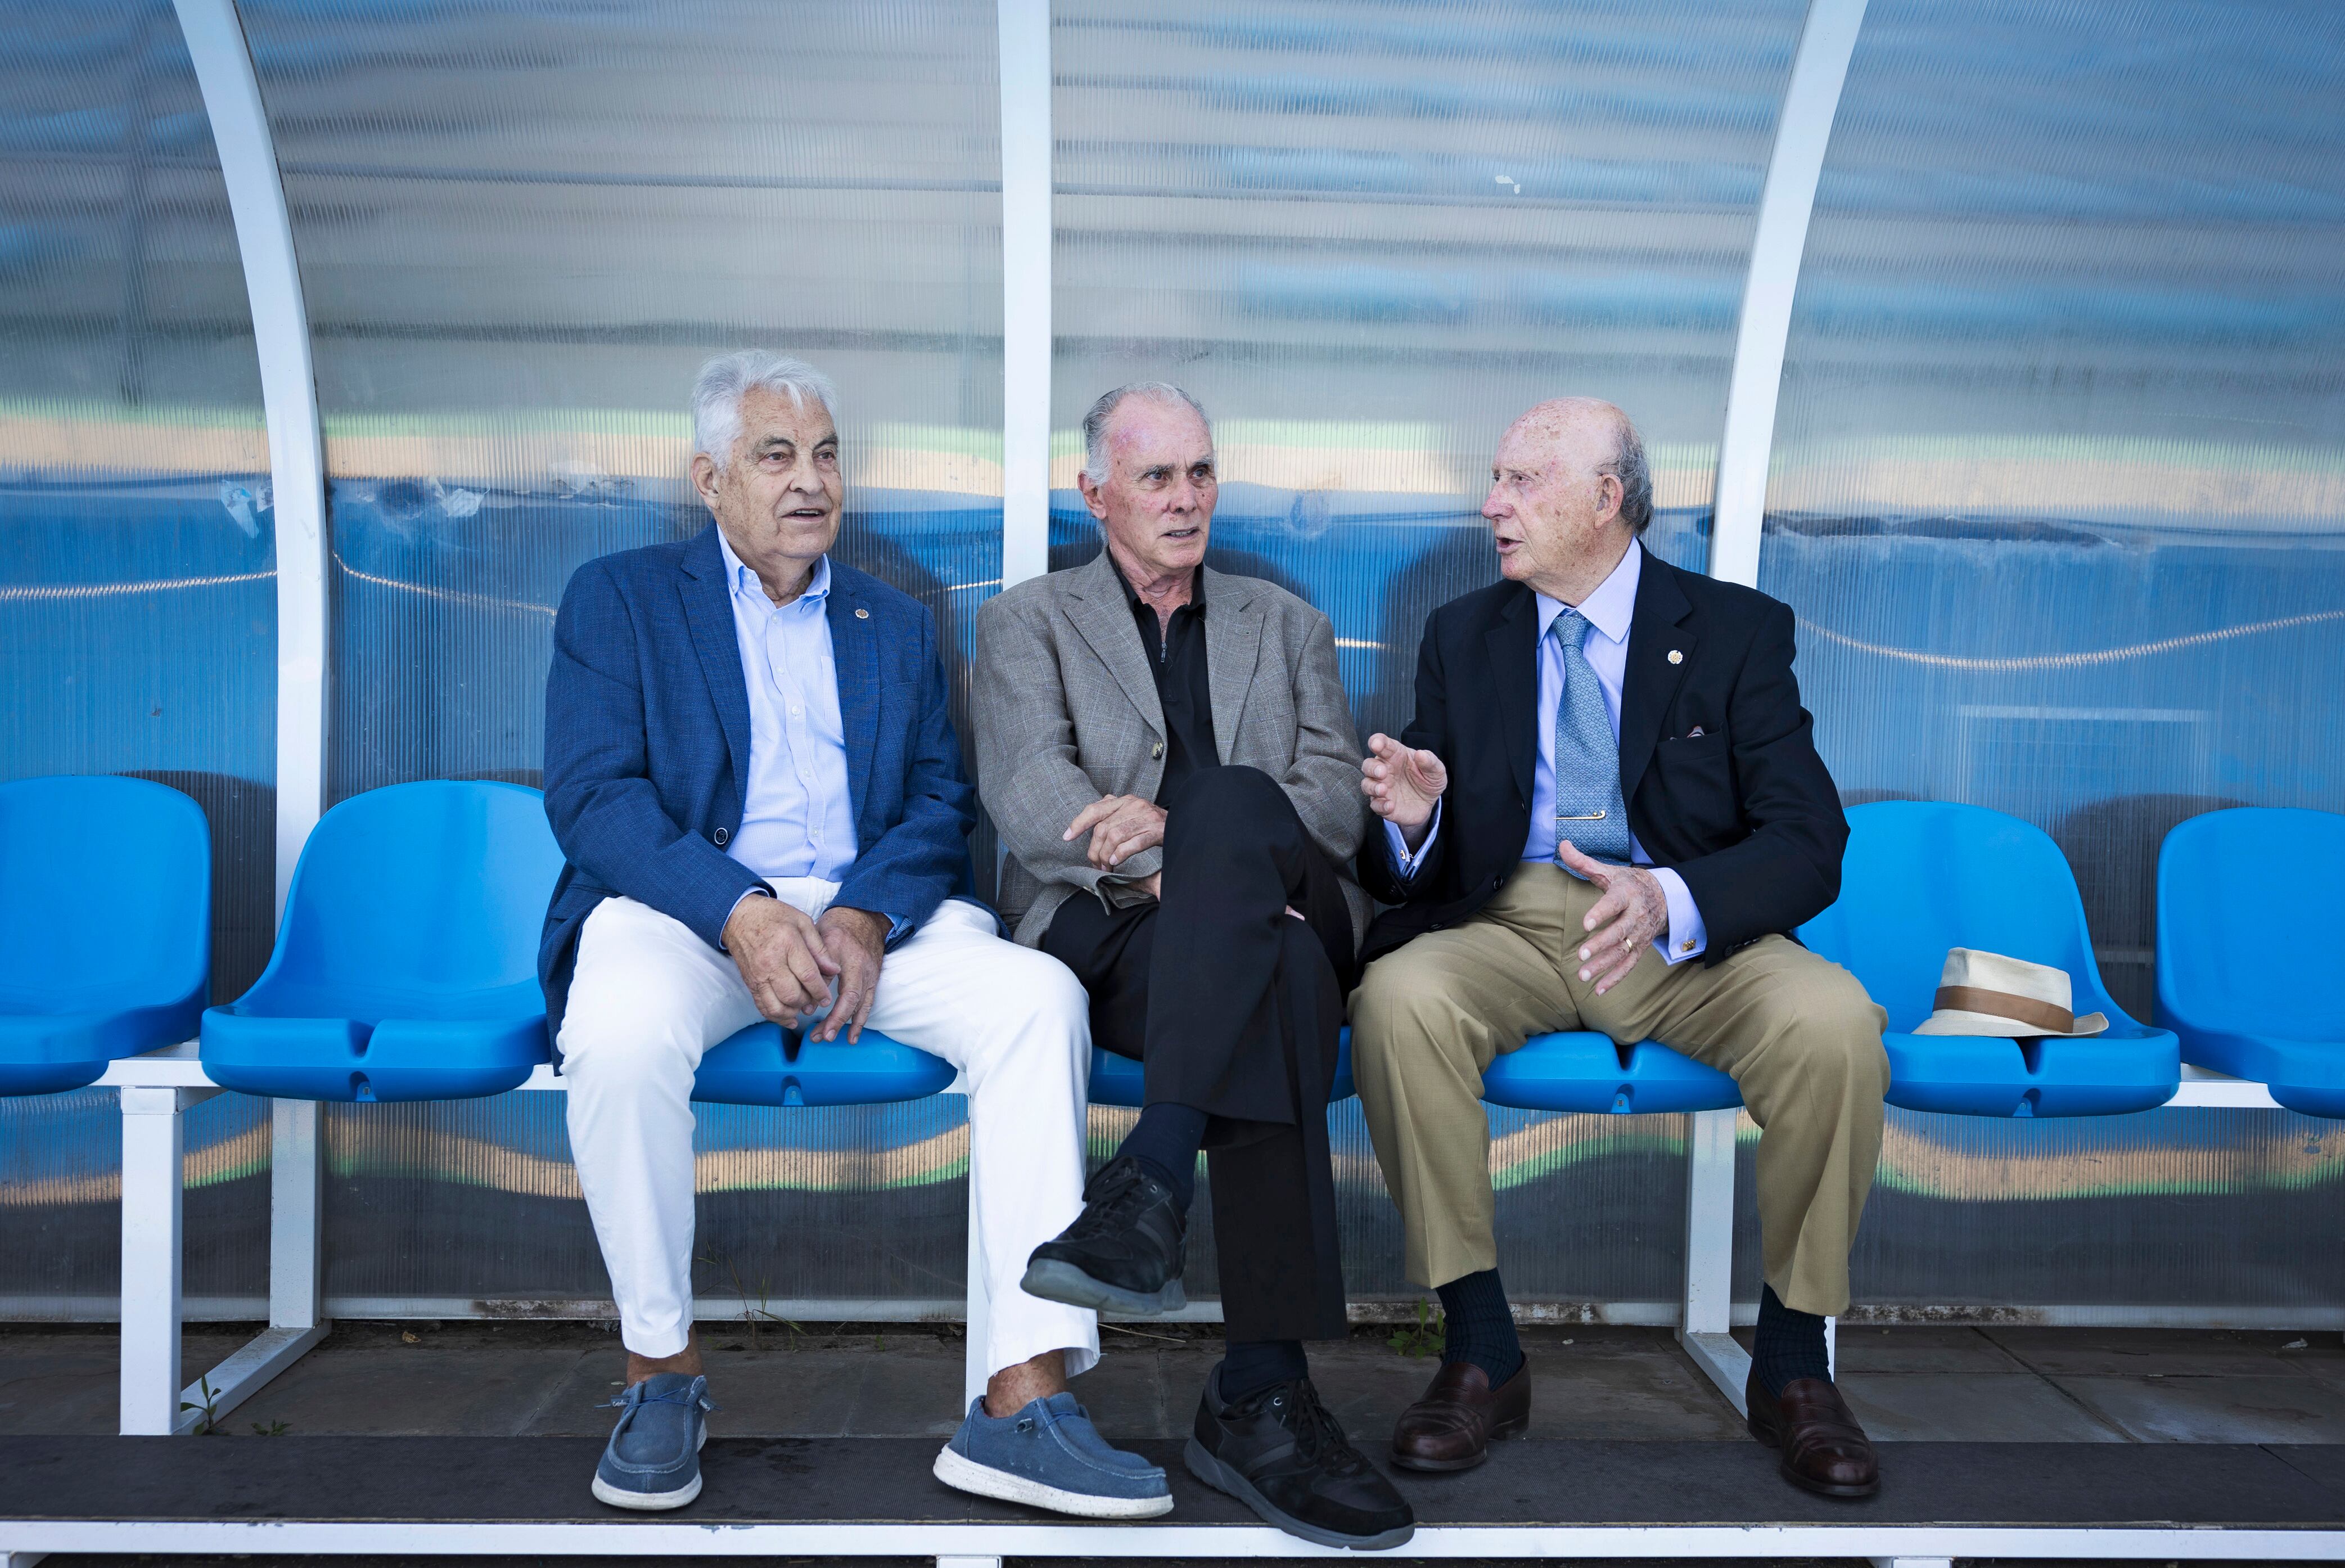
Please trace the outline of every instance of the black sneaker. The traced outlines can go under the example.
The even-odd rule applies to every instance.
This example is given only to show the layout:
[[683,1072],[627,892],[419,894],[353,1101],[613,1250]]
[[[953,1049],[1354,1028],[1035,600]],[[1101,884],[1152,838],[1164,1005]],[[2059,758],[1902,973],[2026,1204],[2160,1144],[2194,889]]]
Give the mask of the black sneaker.
[[1063,1233],[1033,1250],[1020,1286],[1029,1296],[1088,1308],[1145,1315],[1178,1310],[1187,1304],[1181,1278],[1185,1260],[1185,1218],[1167,1185],[1148,1173],[1134,1157],[1123,1156],[1108,1162],[1085,1186],[1083,1211]]
[[1414,1511],[1387,1479],[1349,1442],[1307,1379],[1274,1385],[1233,1407],[1223,1408],[1219,1395],[1220,1367],[1210,1375],[1183,1457],[1195,1478],[1245,1502],[1260,1518],[1295,1536],[1328,1547],[1376,1550],[1400,1546],[1414,1535]]

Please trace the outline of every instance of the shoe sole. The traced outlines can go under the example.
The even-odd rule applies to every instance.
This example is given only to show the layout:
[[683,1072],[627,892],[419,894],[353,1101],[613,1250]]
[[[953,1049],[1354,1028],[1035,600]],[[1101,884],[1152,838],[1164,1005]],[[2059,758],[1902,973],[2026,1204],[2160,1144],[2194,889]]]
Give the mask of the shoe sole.
[[1112,1310],[1133,1316],[1152,1316],[1183,1309],[1187,1304],[1182,1280],[1176,1276],[1153,1293],[1137,1292],[1099,1281],[1071,1264],[1058,1259],[1038,1259],[1030,1261],[1021,1281],[1021,1289],[1034,1298],[1094,1310]]
[[1169,1492],[1161,1497],[1121,1498],[1072,1492],[982,1465],[948,1447],[940,1451],[932,1469],[937,1480],[961,1492],[1080,1517],[1103,1519],[1134,1519],[1157,1517],[1171,1512],[1174,1502]]
[[1243,1476],[1220,1461],[1193,1436],[1184,1448],[1184,1463],[1195,1479],[1244,1502],[1260,1518],[1285,1532],[1317,1544],[1340,1549],[1371,1551],[1390,1549],[1407,1543],[1414,1535],[1414,1522],[1371,1536],[1346,1535],[1301,1522],[1272,1504]]
[[[1822,1482],[1802,1475],[1792,1464],[1787,1453],[1779,1461],[1779,1473],[1789,1482],[1813,1494],[1842,1500],[1860,1500],[1876,1495],[1881,1488],[1878,1477],[1870,1484],[1859,1485]],[[1746,1417],[1746,1427],[1751,1436],[1763,1445],[1781,1451],[1780,1437],[1773,1429],[1763,1425],[1756,1419]]]
[[[1452,1473],[1476,1468],[1487,1461],[1488,1451],[1487,1443],[1483,1450],[1467,1458],[1450,1461],[1418,1460],[1406,1456],[1396,1448],[1391,1452],[1391,1462],[1398,1468],[1426,1473]],[[1508,1422],[1492,1430],[1487,1441],[1493,1443],[1519,1437],[1528,1430],[1528,1417],[1519,1420]]]
[[[628,1491],[611,1486],[597,1473],[592,1483],[592,1492],[597,1500],[618,1508],[645,1512],[672,1510],[690,1503],[701,1493],[703,1478],[696,1471],[688,1485],[669,1492],[656,1493]],[[705,1450],[708,1432],[704,1423],[695,1444],[695,1452]]]

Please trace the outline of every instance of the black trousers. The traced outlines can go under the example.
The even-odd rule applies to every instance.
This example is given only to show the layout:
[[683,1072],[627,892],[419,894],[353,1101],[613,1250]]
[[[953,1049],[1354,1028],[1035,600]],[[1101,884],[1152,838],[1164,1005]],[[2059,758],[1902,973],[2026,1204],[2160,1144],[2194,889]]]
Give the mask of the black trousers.
[[1069,900],[1056,914],[1041,945],[1072,970],[1090,993],[1094,1044],[1144,1064],[1147,1101],[1182,1104],[1209,1114],[1206,1145],[1226,1335],[1236,1340],[1341,1338],[1347,1332],[1326,1117],[1345,997],[1356,977],[1353,932],[1338,871],[1312,841],[1284,791],[1258,769],[1213,767],[1194,771],[1169,801],[1161,901],[1111,910],[1087,892]]

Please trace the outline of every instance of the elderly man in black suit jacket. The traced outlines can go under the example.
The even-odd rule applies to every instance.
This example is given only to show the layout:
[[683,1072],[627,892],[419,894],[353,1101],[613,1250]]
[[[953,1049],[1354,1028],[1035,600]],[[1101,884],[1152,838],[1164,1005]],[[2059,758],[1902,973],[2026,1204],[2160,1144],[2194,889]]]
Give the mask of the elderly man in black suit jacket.
[[1440,1291],[1449,1328],[1444,1367],[1395,1430],[1395,1462],[1422,1470],[1462,1470],[1528,1423],[1530,1385],[1497,1270],[1481,1073],[1535,1033],[1590,1028],[1624,1044],[1656,1038],[1734,1076],[1762,1134],[1756,1171],[1765,1282],[1748,1401],[1753,1434],[1782,1448],[1786,1477],[1826,1495],[1865,1496],[1879,1485],[1873,1451],[1829,1378],[1823,1320],[1848,1304],[1848,1251],[1876,1166],[1888,1074],[1881,1012],[1853,976],[1784,935],[1836,897],[1847,827],[1792,677],[1793,615],[1756,591],[1680,572],[1642,550],[1651,488],[1639,437],[1620,410],[1592,399],[1562,399],[1529,410],[1501,440],[1485,508],[1506,580],[1438,608],[1422,638],[1415,718],[1400,740],[1374,737],[1362,786],[1384,825],[1359,857],[1364,884],[1391,904],[1364,944],[1369,965],[1351,1003],[1356,1077],[1376,1155],[1404,1218],[1409,1278]]

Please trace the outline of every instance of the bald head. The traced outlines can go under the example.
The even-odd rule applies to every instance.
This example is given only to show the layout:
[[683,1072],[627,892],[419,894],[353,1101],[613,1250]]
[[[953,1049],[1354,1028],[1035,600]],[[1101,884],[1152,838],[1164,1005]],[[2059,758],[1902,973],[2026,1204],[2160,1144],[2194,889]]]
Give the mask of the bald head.
[[1620,480],[1623,492],[1620,505],[1624,522],[1634,534],[1641,535],[1650,524],[1651,511],[1650,481],[1641,438],[1627,413],[1610,402],[1590,397],[1563,397],[1541,402],[1517,418],[1501,439],[1501,453],[1512,443],[1525,455],[1544,452],[1575,467],[1599,473],[1607,473]]
[[1575,604],[1599,585],[1650,520],[1652,489],[1640,437],[1626,413],[1611,402],[1585,396],[1544,401],[1518,417],[1502,436],[1493,460],[1492,487],[1482,512],[1492,529],[1504,575],[1568,604]]

